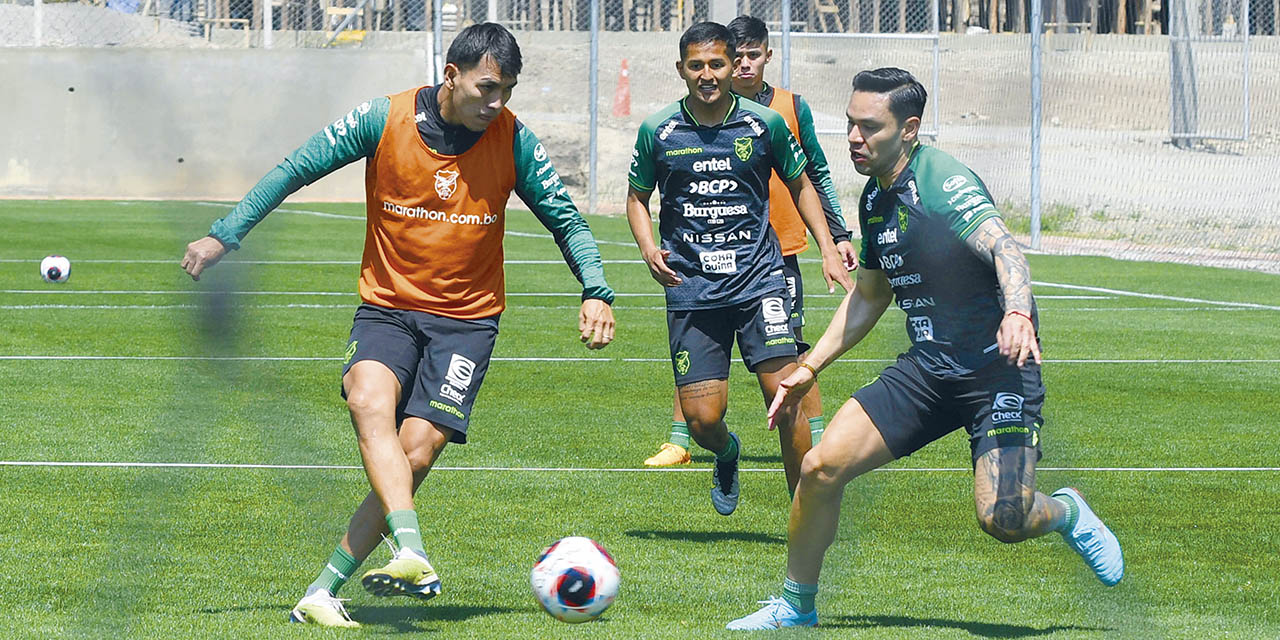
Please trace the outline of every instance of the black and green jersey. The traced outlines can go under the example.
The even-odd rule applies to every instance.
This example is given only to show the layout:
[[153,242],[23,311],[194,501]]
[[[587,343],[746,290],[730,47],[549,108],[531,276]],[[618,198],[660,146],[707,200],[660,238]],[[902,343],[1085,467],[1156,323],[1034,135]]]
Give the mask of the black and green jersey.
[[733,96],[734,103],[722,122],[706,125],[698,123],[681,100],[648,117],[639,128],[628,183],[640,193],[661,192],[659,227],[662,248],[672,252],[667,265],[682,278],[682,285],[666,288],[667,306],[669,310],[691,310],[731,306],[785,288],[779,244],[768,220],[769,182],[773,169],[787,182],[803,173],[807,159],[779,114],[754,102]]
[[[248,232],[289,195],[350,163],[373,157],[379,146],[389,113],[390,99],[384,96],[361,104],[311,137],[260,180],[229,214],[213,223],[209,234],[231,249],[237,249]],[[517,179],[514,191],[550,232],[574,274],[583,285],[583,298],[598,298],[612,304],[614,293],[605,280],[598,248],[590,229],[572,201],[537,136],[517,120],[512,152]],[[440,153],[459,156],[479,140],[481,134],[445,123],[440,115],[434,87],[423,87],[417,96],[415,120],[424,142]]]
[[964,241],[983,221],[1000,216],[984,183],[970,169],[943,151],[917,144],[906,168],[891,186],[883,187],[874,177],[868,181],[860,199],[858,212],[862,236],[860,262],[866,268],[883,270],[893,290],[897,305],[907,314],[906,329],[913,345],[910,351],[924,368],[938,375],[965,375],[1000,357],[994,339],[1003,317],[1001,291],[994,268],[979,258]]

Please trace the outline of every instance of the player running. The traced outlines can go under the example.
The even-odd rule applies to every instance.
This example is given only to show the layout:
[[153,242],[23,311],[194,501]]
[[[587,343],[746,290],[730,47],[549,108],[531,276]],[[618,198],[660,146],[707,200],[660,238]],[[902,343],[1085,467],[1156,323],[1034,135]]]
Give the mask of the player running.
[[513,190],[552,234],[573,273],[584,284],[578,324],[582,340],[591,350],[605,347],[614,336],[613,292],[606,282],[595,239],[568,196],[537,137],[505,107],[522,67],[520,48],[511,33],[495,23],[473,25],[460,32],[449,47],[442,85],[418,88],[366,102],[315,135],[263,178],[228,216],[215,222],[208,237],[190,243],[181,264],[195,280],[232,248],[287,195],[345,165],[366,158],[367,226],[359,289],[363,302],[356,311],[342,373],[342,386],[372,490],[351,517],[346,535],[289,616],[292,621],[343,627],[357,627],[335,595],[386,534],[397,546],[389,565],[366,572],[360,581],[375,596],[405,595],[425,600],[440,593],[441,582],[428,560],[412,496],[448,442],[465,443],[473,403],[486,373],[505,303],[502,246],[507,202]]
[[[718,513],[730,515],[739,500],[738,464],[741,442],[725,425],[730,357],[735,336],[745,365],[756,374],[766,402],[795,366],[796,341],[788,314],[790,304],[777,237],[769,226],[769,177],[777,170],[822,250],[825,278],[852,286],[824,223],[818,197],[804,172],[806,157],[779,114],[729,91],[737,43],[725,26],[704,21],[691,27],[681,36],[677,70],[688,87],[688,96],[645,119],[639,130],[629,178],[627,214],[634,237],[653,278],[666,287],[670,350],[680,406],[693,440],[716,456],[711,499]],[[804,452],[810,448],[810,434],[799,428],[799,412],[787,408],[777,421],[789,487],[794,487]],[[662,247],[655,244],[648,202],[655,188],[661,191],[659,225]]]
[[[782,116],[788,129],[800,144],[808,160],[804,171],[816,190],[834,243],[847,269],[856,269],[856,258],[830,176],[825,155],[817,140],[810,108],[802,96],[768,85],[764,80],[764,69],[773,52],[768,46],[768,31],[764,22],[755,17],[739,16],[726,25],[736,39],[738,59],[732,76],[732,92],[771,108]],[[775,170],[771,175],[769,185],[769,220],[780,241],[784,273],[791,301],[789,315],[801,358],[810,346],[802,339],[804,289],[797,256],[808,248],[804,224],[785,184]],[[668,440],[657,453],[644,461],[645,466],[659,467],[690,463],[688,426],[684,419],[677,396]],[[819,440],[824,428],[820,394],[816,383],[801,402],[801,408],[808,420],[812,444]]]
[[1006,228],[984,184],[970,169],[941,151],[918,144],[917,138],[927,92],[906,70],[887,68],[856,74],[848,114],[850,155],[858,172],[869,177],[858,207],[862,241],[856,286],[839,306],[830,326],[795,372],[782,381],[769,413],[784,418],[826,366],[865,337],[894,298],[904,313],[912,347],[839,409],[821,441],[806,456],[790,516],[787,572],[782,598],[770,598],[759,611],[730,623],[728,629],[764,629],[817,625],[815,599],[823,556],[835,537],[843,489],[853,478],[909,454],[964,425],[969,435],[975,470],[975,504],[980,528],[1002,542],[1013,543],[1058,531],[1107,586],[1116,584],[1124,573],[1120,544],[1074,489],[1062,488],[1049,497],[1034,490],[1045,392],[1041,377],[1037,311],[1027,261]]

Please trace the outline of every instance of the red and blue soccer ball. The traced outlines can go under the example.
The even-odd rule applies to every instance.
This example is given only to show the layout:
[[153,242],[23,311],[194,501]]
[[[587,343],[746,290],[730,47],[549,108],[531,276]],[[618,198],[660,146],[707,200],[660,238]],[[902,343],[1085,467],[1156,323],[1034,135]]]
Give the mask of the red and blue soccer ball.
[[535,596],[545,611],[553,617],[564,622],[577,623],[593,620],[603,613],[615,600],[620,582],[620,572],[612,557],[604,548],[592,539],[584,537],[566,537],[554,543],[541,554],[531,571],[531,583]]
[[46,282],[53,283],[65,283],[69,277],[71,266],[70,261],[65,257],[58,255],[51,255],[44,258],[41,263],[40,268],[41,276]]

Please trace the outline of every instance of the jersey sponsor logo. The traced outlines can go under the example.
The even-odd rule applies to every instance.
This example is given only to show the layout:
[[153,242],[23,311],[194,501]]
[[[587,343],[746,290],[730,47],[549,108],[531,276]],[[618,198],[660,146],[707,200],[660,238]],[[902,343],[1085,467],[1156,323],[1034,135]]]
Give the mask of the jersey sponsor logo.
[[533,154],[534,160],[538,162],[543,162],[547,160],[547,153],[545,149],[541,143],[536,145]]
[[883,222],[884,219],[883,216],[873,216],[873,217],[868,218],[867,224],[875,224]]
[[659,136],[659,140],[665,141],[673,130],[678,125],[677,120],[672,119],[665,124],[660,131]]
[[752,138],[748,137],[739,137],[734,139],[734,151],[739,160],[743,162],[748,162],[753,154],[754,150],[754,142]]
[[[698,254],[703,271],[707,273],[736,273],[736,253],[732,250],[721,250],[723,251],[702,252]],[[688,236],[696,234],[685,234],[686,238],[686,242],[689,242]],[[700,234],[703,236],[711,236],[712,234]],[[749,237],[749,232],[742,232],[747,234]],[[714,234],[717,236],[726,234]]]
[[908,318],[910,326],[914,333],[913,342],[929,342],[933,341],[933,327],[931,319],[927,316],[917,316]]
[[[741,240],[751,240],[754,234],[749,230],[738,230],[740,231],[695,233],[688,232],[682,233],[682,241],[689,244],[720,244],[734,242]],[[736,267],[727,273],[736,272]],[[730,257],[732,258],[733,252],[729,250]],[[704,271],[707,270],[704,261]],[[711,272],[720,272],[718,271],[708,271]]]
[[732,170],[731,160],[727,157],[696,161],[692,164],[692,171],[700,173],[711,171],[727,171]]
[[544,190],[549,188],[552,186],[561,182],[561,180],[557,173],[552,172],[550,176],[540,181],[540,185]]
[[898,242],[898,228],[890,228],[877,234],[876,240],[879,245],[886,245]]
[[911,193],[913,202],[915,204],[920,204],[920,199],[918,193],[916,182],[914,179],[908,180],[908,187]]
[[1023,396],[1017,394],[1005,392],[997,392],[992,405],[992,423],[1007,422],[1021,422],[1023,418],[1023,408],[1025,400]]
[[922,284],[922,276],[916,273],[890,278],[889,280],[891,287],[903,287]]
[[688,186],[689,193],[700,195],[711,195],[729,192],[737,191],[739,185],[736,180],[728,179],[716,179],[691,182]]
[[740,215],[747,215],[749,212],[746,205],[727,205],[718,203],[706,206],[697,206],[687,203],[683,203],[683,216],[687,218],[711,218],[710,222],[722,222],[724,217]]
[[679,375],[686,375],[689,371],[691,367],[690,353],[686,350],[681,350],[676,353],[673,359],[676,370]]
[[988,202],[987,198],[982,193],[972,195],[955,207],[959,211],[965,211],[984,203]]
[[907,207],[903,205],[899,205],[897,209],[898,224],[901,231],[905,233],[908,227],[909,213]]
[[415,124],[421,123],[426,121],[428,117],[426,112],[416,112],[414,119]]
[[365,102],[359,105],[346,115],[337,119],[329,126],[324,129],[325,134],[328,139],[331,146],[336,146],[337,140],[335,136],[339,137],[347,135],[349,129],[355,129],[358,125],[357,115],[363,116],[369,112],[371,108],[371,103]]
[[978,185],[969,185],[955,192],[948,200],[948,204],[949,206],[953,205],[961,198],[968,194],[979,190]]
[[965,185],[968,181],[966,177],[962,175],[953,175],[945,180],[942,185],[943,191],[949,193],[953,192]]
[[890,270],[903,266],[903,259],[901,255],[895,254],[890,254],[888,255],[883,255],[879,257],[879,262],[882,270]]
[[989,203],[983,203],[973,210],[968,212],[963,217],[963,221],[968,222],[972,220],[973,216],[989,209],[993,210],[996,208]]
[[409,207],[384,200],[382,209],[386,212],[405,217],[437,222],[447,222],[453,224],[482,225],[494,224],[500,219],[499,215],[487,212],[471,214],[463,213],[453,213],[437,210],[433,210],[422,207]]
[[766,297],[761,300],[761,308],[764,321],[769,324],[784,323],[788,322],[788,315],[785,307],[783,298],[777,297]]
[[471,384],[476,364],[475,362],[461,355],[453,353],[445,377],[445,382],[440,389],[440,394],[444,397],[460,404],[465,402],[465,394]]
[[909,310],[915,308],[932,307],[936,306],[933,297],[920,297],[916,298],[905,298],[899,299],[899,306],[904,310]]
[[440,169],[435,174],[435,183],[434,185],[437,195],[442,199],[448,200],[456,191],[456,182],[459,175],[459,170]]
[[877,185],[866,197],[865,209],[869,212],[873,209],[875,200],[879,193],[879,188]]
[[673,157],[700,154],[704,152],[704,147],[685,147],[683,148],[667,150],[664,155],[667,157]]
[[764,134],[764,129],[754,117],[750,115],[745,115],[744,119],[750,126],[756,135],[759,136]]

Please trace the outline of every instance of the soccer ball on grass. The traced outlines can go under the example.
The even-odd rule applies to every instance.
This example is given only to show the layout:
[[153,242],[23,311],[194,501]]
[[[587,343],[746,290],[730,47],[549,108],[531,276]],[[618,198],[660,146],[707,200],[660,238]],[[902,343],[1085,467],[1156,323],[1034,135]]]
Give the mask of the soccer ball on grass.
[[617,565],[605,549],[594,540],[584,537],[566,537],[554,543],[541,554],[531,571],[531,583],[536,598],[547,613],[559,620],[571,623],[579,623],[595,619],[613,603],[619,587],[620,575]]
[[63,283],[67,281],[70,275],[71,265],[70,261],[65,257],[58,255],[50,255],[43,259],[40,266],[40,272],[42,277],[46,282],[55,283]]

